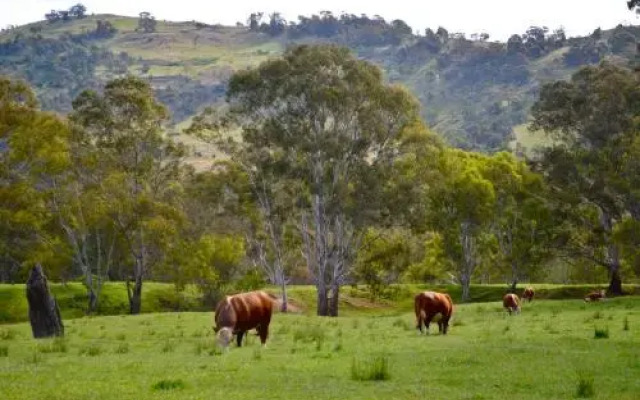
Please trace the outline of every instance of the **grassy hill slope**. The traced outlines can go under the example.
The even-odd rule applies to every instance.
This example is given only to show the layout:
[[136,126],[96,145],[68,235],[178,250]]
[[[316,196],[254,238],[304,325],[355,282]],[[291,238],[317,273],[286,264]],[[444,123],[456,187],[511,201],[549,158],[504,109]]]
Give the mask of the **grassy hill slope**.
[[[337,18],[325,16],[303,20],[275,35],[265,23],[259,30],[251,31],[246,27],[213,26],[194,22],[176,22],[158,21],[155,32],[145,33],[138,30],[137,19],[112,15],[96,15],[77,20],[35,23],[0,32],[0,73],[26,79],[35,87],[44,108],[62,112],[69,112],[72,99],[84,88],[98,89],[105,81],[128,73],[145,77],[151,81],[159,97],[172,111],[174,122],[178,127],[205,106],[223,101],[226,81],[232,73],[278,55],[290,44],[331,42],[349,46],[362,58],[374,62],[383,68],[389,81],[406,85],[423,103],[423,114],[432,128],[456,146],[489,151],[506,148],[519,137],[512,128],[525,122],[540,85],[551,80],[567,78],[580,66],[606,60],[627,65],[635,55],[635,40],[640,37],[640,28],[620,26],[610,31],[596,31],[589,37],[567,39],[557,33],[531,31],[518,36],[520,43],[512,44],[469,39],[445,31],[417,36],[397,22],[351,16]],[[192,144],[202,155],[194,158],[210,158],[213,150],[196,141]],[[118,31],[111,34],[100,33],[96,28],[99,21],[107,22]]]

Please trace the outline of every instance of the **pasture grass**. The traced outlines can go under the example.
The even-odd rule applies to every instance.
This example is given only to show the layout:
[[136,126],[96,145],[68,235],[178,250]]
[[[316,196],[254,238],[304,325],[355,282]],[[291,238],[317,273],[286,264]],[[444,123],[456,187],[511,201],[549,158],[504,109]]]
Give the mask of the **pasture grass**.
[[[388,310],[370,311],[334,318],[287,314],[274,314],[267,346],[263,348],[254,332],[249,332],[245,346],[237,348],[234,342],[226,352],[217,347],[211,325],[211,312],[190,312],[77,318],[65,320],[66,336],[59,339],[32,339],[28,322],[0,327],[12,339],[0,342],[0,399],[163,399],[257,399],[296,399],[312,397],[316,399],[493,399],[516,398],[520,400],[585,398],[630,400],[639,398],[640,389],[640,357],[637,351],[640,344],[640,331],[622,329],[625,323],[631,326],[640,320],[640,297],[626,297],[586,304],[581,300],[534,301],[523,305],[521,315],[507,315],[499,302],[456,305],[452,321],[465,321],[461,324],[451,323],[448,335],[438,335],[436,323],[431,325],[431,336],[417,333],[412,308],[398,306],[393,314]],[[594,325],[608,328],[608,340],[594,340]],[[66,351],[41,352],[40,348],[54,348],[54,343],[64,343]],[[173,344],[173,351],[163,351],[168,342]],[[593,321],[595,313],[604,317]]]

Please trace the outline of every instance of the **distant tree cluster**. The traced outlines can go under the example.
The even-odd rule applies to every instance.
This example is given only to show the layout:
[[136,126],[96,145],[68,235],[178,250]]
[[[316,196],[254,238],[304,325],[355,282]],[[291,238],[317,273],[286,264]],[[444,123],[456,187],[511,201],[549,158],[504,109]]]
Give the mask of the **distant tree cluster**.
[[150,12],[144,11],[139,14],[138,25],[137,30],[146,33],[150,33],[155,32],[157,22],[154,16]]
[[87,9],[83,4],[79,3],[66,10],[53,10],[45,15],[45,19],[50,23],[54,23],[60,21],[68,21],[72,19],[81,19],[85,17]]
[[263,22],[264,12],[251,13],[247,21],[247,25],[251,31],[266,33],[273,36],[277,36],[286,33],[293,38],[304,36],[311,36],[327,38],[341,37],[347,43],[366,45],[370,45],[399,43],[403,37],[412,35],[412,29],[402,20],[396,20],[388,22],[378,15],[371,18],[364,14],[358,16],[354,14],[343,14],[337,17],[330,11],[322,11],[309,17],[299,16],[297,22],[288,22],[277,12],[270,13],[267,20]]

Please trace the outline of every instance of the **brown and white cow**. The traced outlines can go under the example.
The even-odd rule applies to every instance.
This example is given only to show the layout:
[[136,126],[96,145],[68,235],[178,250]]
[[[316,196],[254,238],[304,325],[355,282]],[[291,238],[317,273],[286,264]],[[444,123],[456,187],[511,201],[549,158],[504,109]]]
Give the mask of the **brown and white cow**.
[[598,301],[602,300],[606,298],[605,290],[601,290],[597,291],[594,291],[589,293],[584,299],[585,302],[594,301]]
[[222,346],[226,347],[232,339],[232,335],[236,335],[237,344],[240,348],[244,334],[249,330],[256,328],[262,344],[265,345],[268,336],[269,326],[271,319],[275,297],[263,291],[253,291],[255,292],[242,293],[226,297],[217,304],[215,312],[215,323],[214,332],[217,333],[218,341]]
[[429,325],[436,315],[440,315],[440,319],[438,321],[439,332],[446,335],[448,328],[448,324],[453,312],[453,303],[451,297],[447,294],[430,291],[426,291],[416,295],[414,301],[417,326],[421,333],[423,332],[422,328],[423,322],[428,334],[429,332]]
[[522,297],[522,298],[528,300],[526,301],[531,302],[535,294],[534,289],[531,287],[527,287],[524,291]]
[[512,293],[507,293],[503,298],[503,306],[509,313],[510,314],[513,312],[519,313],[520,311],[520,300],[516,294]]

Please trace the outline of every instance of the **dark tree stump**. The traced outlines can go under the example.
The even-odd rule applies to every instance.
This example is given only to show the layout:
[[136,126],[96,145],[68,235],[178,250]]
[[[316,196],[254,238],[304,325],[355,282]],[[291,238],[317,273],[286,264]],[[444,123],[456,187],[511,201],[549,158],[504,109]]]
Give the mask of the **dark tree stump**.
[[50,293],[46,277],[43,272],[41,265],[37,264],[32,270],[26,285],[26,292],[29,308],[29,316],[34,338],[38,338],[64,335],[64,329],[58,305],[55,299]]

